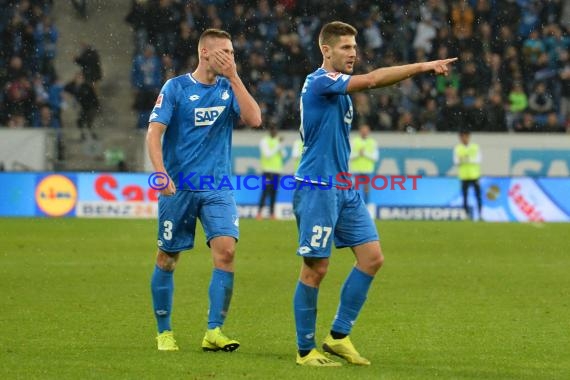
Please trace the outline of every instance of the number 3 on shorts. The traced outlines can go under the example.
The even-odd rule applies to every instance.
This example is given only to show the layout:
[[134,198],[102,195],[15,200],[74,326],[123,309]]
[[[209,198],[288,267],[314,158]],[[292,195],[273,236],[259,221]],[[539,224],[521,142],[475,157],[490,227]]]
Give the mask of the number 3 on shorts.
[[[331,227],[323,227],[319,225],[315,225],[312,230],[313,234],[311,240],[311,246],[317,248],[321,247],[326,248],[332,229]],[[324,236],[322,235],[324,231]]]
[[163,232],[163,236],[165,240],[171,240],[172,238],[172,229],[173,225],[172,221],[168,220],[165,220],[163,224],[164,229]]

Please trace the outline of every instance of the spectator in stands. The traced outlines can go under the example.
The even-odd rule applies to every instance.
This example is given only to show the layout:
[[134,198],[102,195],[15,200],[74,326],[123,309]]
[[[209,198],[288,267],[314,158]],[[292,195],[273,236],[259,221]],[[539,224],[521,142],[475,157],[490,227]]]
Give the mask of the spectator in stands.
[[72,4],[80,18],[85,19],[87,18],[87,0],[71,0]]
[[34,38],[36,46],[36,58],[38,66],[38,71],[45,76],[52,78],[55,74],[54,60],[56,55],[56,46],[58,38],[58,31],[53,22],[50,16],[45,15],[37,25],[34,31]]
[[552,98],[552,94],[549,93],[544,82],[540,82],[535,85],[534,91],[530,95],[528,101],[528,109],[537,117],[545,117],[545,114],[554,111],[554,103]]
[[99,100],[92,83],[86,81],[82,72],[78,72],[73,79],[64,86],[64,91],[72,95],[78,103],[80,107],[80,111],[77,121],[77,126],[80,130],[81,134],[81,141],[86,140],[86,128],[90,133],[92,138],[96,140],[97,136],[93,130],[93,124],[100,107]]
[[558,74],[559,82],[559,92],[560,96],[559,107],[561,116],[566,119],[570,119],[570,52],[566,51],[561,53],[559,64]]
[[454,131],[456,132],[460,130],[464,124],[464,108],[458,95],[456,88],[450,85],[445,92],[445,102],[441,110],[441,115],[437,125],[438,131]]
[[[30,126],[33,110],[35,97],[33,85],[26,75],[21,74],[17,77],[6,84],[3,95],[4,101],[4,111],[10,123],[19,126]],[[24,121],[20,121],[22,117]]]
[[543,127],[542,126],[542,130],[546,132],[553,133],[565,132],[565,127],[559,122],[559,118],[556,112],[551,112],[546,116],[546,121]]
[[83,77],[86,82],[90,84],[97,90],[97,83],[101,80],[103,76],[99,53],[94,47],[89,44],[85,42],[81,42],[80,45],[81,49],[78,55],[74,57],[74,62],[79,65],[82,71]]
[[39,116],[34,122],[34,127],[49,128],[56,128],[57,126],[52,116],[52,112],[49,106],[50,105],[45,104],[41,106],[40,107],[39,112]]
[[527,109],[528,105],[528,99],[526,94],[521,83],[517,81],[514,84],[509,94],[509,112],[507,116],[507,123],[510,129],[514,122],[520,118],[521,113]]
[[149,39],[148,35],[149,15],[149,0],[132,0],[131,8],[125,19],[126,22],[130,24],[133,31],[134,51],[135,56],[142,53]]
[[136,56],[133,62],[131,77],[131,82],[135,91],[135,97],[134,108],[138,113],[137,129],[147,128],[151,111],[154,105],[163,82],[161,62],[155,52],[153,45],[147,45],[143,54]]
[[503,103],[503,99],[500,92],[492,92],[489,97],[489,101],[486,107],[487,123],[487,127],[484,129],[489,132],[507,132],[508,130],[506,120],[506,114],[505,107]]
[[419,130],[423,132],[432,132],[436,131],[436,127],[438,118],[438,106],[436,100],[433,98],[428,98],[420,114],[419,121]]
[[514,132],[523,132],[527,133],[532,132],[539,132],[540,129],[534,118],[533,114],[529,112],[524,112],[521,119],[516,120],[514,124]]
[[473,102],[469,106],[465,107],[465,114],[464,118],[465,128],[473,132],[477,132],[486,131],[488,128],[489,122],[487,113],[487,109],[485,107],[485,102],[483,96],[475,96]]

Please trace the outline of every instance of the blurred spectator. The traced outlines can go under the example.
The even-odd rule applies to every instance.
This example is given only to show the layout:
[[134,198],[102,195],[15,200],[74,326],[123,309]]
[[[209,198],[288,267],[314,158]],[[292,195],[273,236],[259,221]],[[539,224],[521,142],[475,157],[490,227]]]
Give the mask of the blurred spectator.
[[483,97],[479,96],[474,98],[473,103],[465,107],[465,129],[474,132],[487,131],[489,122],[488,118],[487,111]]
[[64,90],[75,98],[80,107],[79,115],[77,121],[77,126],[81,132],[81,141],[85,140],[86,136],[85,129],[89,130],[92,138],[96,140],[97,136],[93,130],[93,124],[99,110],[99,100],[92,84],[86,81],[83,73],[78,72],[73,79],[64,86]]
[[56,128],[57,126],[52,116],[52,112],[49,106],[47,105],[42,105],[39,110],[39,117],[35,121],[33,126],[35,127],[48,128]]
[[558,115],[554,112],[552,112],[547,115],[546,121],[542,129],[546,132],[555,133],[561,132],[565,132],[565,128],[559,121]]
[[492,92],[489,98],[489,102],[486,107],[487,123],[487,127],[484,129],[489,132],[507,132],[508,130],[506,120],[506,114],[505,107],[503,103],[503,99],[500,92]]
[[507,116],[507,122],[509,129],[513,125],[514,121],[518,119],[523,111],[527,109],[528,105],[528,99],[526,94],[520,82],[515,82],[512,89],[509,94],[509,112]]
[[137,128],[147,128],[149,117],[158,95],[160,89],[163,83],[161,61],[155,53],[155,48],[151,45],[147,45],[144,50],[144,53],[137,56],[133,63],[131,78],[131,82],[135,91],[135,99],[133,108],[138,112]]
[[469,4],[469,2],[464,0],[455,0],[452,5],[451,14],[451,21],[454,35],[460,40],[464,41],[472,37],[473,31],[473,25],[475,16],[473,10]]
[[101,80],[103,76],[99,54],[97,50],[92,46],[84,41],[80,43],[81,48],[80,53],[74,57],[74,62],[79,65],[82,71],[83,76],[84,80],[92,85],[96,88],[97,83]]
[[56,54],[56,46],[58,38],[58,31],[52,21],[51,17],[46,15],[42,19],[37,25],[34,32],[34,36],[36,47],[37,62],[38,66],[38,71],[45,76],[52,78],[55,73],[54,61]]
[[527,133],[532,132],[539,132],[540,128],[536,122],[534,116],[529,112],[524,112],[521,119],[516,120],[514,124],[514,132],[523,132]]
[[432,132],[436,130],[437,121],[438,117],[438,108],[436,100],[432,98],[427,100],[424,108],[421,110],[419,121],[420,131],[428,132]]
[[72,4],[80,18],[85,19],[87,18],[87,0],[71,0]]
[[11,126],[15,125],[20,126],[27,126],[31,125],[31,119],[33,111],[35,97],[33,85],[25,75],[19,75],[19,76],[9,81],[5,86],[3,95],[4,101],[4,111],[8,119]]
[[134,50],[134,54],[137,55],[143,52],[144,48],[148,42],[148,30],[147,28],[149,24],[149,0],[131,0],[131,8],[125,19],[126,22],[130,24],[133,31]]
[[536,84],[533,93],[532,91],[530,95],[528,101],[528,109],[535,115],[541,116],[554,110],[554,103],[551,95],[547,90],[545,83],[540,82]]
[[432,53],[433,47],[432,40],[437,36],[437,30],[430,16],[425,18],[421,19],[417,26],[416,33],[413,44],[414,49],[421,49],[428,54]]
[[570,119],[570,53],[567,51],[562,52],[559,64],[560,66],[558,73],[559,79],[560,91],[560,114],[566,119]]
[[445,92],[445,102],[441,109],[440,118],[437,125],[437,129],[440,131],[452,131],[456,132],[460,130],[464,124],[464,109],[455,87],[448,87]]

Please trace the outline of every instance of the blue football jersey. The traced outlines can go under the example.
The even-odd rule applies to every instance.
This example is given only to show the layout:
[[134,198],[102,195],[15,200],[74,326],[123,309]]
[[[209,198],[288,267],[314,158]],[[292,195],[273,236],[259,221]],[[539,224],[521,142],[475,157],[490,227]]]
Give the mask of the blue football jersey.
[[228,80],[222,77],[217,77],[216,83],[212,85],[201,84],[189,73],[168,80],[162,88],[148,122],[158,122],[167,126],[163,139],[162,149],[165,168],[179,190],[208,190],[210,177],[215,187],[221,182],[223,177],[231,175],[231,152],[232,130],[238,119],[240,112],[238,104]]
[[353,108],[351,98],[346,92],[350,75],[334,72],[328,72],[322,68],[320,68],[307,76],[302,89],[300,102],[301,120],[300,132],[303,140],[304,149],[298,170],[295,175],[298,179],[308,180],[314,183],[339,184],[337,180],[337,173],[348,172],[348,163],[350,155],[349,135],[353,116]]

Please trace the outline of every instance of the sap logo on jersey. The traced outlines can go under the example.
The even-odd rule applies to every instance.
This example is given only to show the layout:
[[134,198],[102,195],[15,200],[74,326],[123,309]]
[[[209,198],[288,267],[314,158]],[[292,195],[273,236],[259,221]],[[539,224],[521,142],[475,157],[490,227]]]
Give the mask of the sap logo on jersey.
[[222,113],[225,109],[225,106],[217,106],[217,107],[195,108],[195,126],[208,126],[213,124]]

